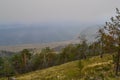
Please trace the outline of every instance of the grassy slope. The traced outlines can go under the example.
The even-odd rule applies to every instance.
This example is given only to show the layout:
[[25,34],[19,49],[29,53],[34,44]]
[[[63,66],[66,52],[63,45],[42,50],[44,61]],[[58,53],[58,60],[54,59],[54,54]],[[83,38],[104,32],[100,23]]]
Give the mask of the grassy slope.
[[120,78],[115,76],[113,71],[112,56],[108,55],[106,55],[102,58],[104,59],[102,59],[98,56],[88,59],[84,60],[82,60],[82,65],[84,65],[84,68],[83,66],[81,73],[79,70],[78,65],[79,61],[75,61],[67,63],[57,66],[56,66],[49,68],[45,69],[32,72],[25,74],[17,76],[16,75],[17,80],[120,80]]

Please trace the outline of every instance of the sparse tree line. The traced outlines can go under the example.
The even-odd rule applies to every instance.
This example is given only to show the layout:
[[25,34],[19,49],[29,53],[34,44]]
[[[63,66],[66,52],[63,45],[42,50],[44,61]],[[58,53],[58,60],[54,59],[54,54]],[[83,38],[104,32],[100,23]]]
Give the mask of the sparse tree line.
[[[113,59],[115,68],[115,74],[118,75],[120,71],[120,13],[118,9],[116,9],[117,13],[117,16],[113,17],[112,17],[110,22],[106,22],[106,25],[102,28],[99,29],[98,33],[99,33],[96,41],[91,43],[87,43],[87,41],[85,37],[80,37],[81,43],[79,44],[70,44],[68,45],[64,48],[58,53],[57,53],[52,49],[51,49],[48,47],[42,49],[40,53],[35,54],[29,53],[31,52],[27,49],[22,50],[20,53],[21,54],[16,54],[11,57],[0,57],[0,76],[10,76],[18,74],[27,73],[25,72],[35,71],[35,70],[47,68],[53,66],[58,65],[71,61],[85,59],[94,56],[98,55],[102,58],[105,56],[102,54],[108,53],[112,55],[113,55]],[[113,54],[114,53],[116,54]]]
[[0,76],[11,76],[16,74],[20,74],[28,72],[33,71],[40,69],[48,68],[49,67],[62,64],[67,62],[81,59],[87,59],[85,58],[93,56],[98,55],[100,54],[98,50],[100,50],[97,46],[99,45],[95,43],[87,44],[87,43],[86,39],[85,41],[83,40],[81,44],[70,44],[68,45],[64,48],[58,53],[57,53],[52,49],[51,49],[48,47],[42,49],[40,53],[35,53],[37,54],[29,53],[31,52],[27,49],[22,50],[21,52],[10,57],[0,57]]

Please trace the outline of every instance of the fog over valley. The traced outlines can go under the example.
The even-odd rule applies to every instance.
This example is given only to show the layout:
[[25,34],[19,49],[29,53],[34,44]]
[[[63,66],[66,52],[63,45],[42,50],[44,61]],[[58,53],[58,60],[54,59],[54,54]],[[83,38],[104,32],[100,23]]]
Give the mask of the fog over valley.
[[[89,26],[90,28],[90,26],[83,24],[84,25],[80,24],[47,24],[49,25],[45,24],[44,25],[42,24],[30,24],[32,25],[24,24],[12,24],[14,25],[10,24],[12,25],[0,25],[0,45],[10,45],[25,44],[40,43],[46,43],[55,42],[64,41],[71,40],[75,39],[74,40],[78,38],[79,35],[82,31],[83,35],[85,31],[84,30],[88,28]],[[99,27],[96,25],[92,25],[92,27]],[[83,26],[85,27],[82,27]]]

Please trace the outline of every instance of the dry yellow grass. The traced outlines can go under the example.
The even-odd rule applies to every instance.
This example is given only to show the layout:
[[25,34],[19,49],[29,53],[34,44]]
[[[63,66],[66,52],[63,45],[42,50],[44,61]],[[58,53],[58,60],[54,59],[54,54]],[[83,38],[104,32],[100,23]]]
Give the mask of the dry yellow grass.
[[[15,76],[17,80],[99,80],[97,79],[102,80],[120,80],[120,77],[116,77],[114,74],[113,68],[112,55],[107,55],[109,54],[105,55],[104,56],[102,59],[98,56],[97,56],[84,60],[81,61],[84,67],[82,68],[82,72],[80,73],[78,65],[79,61],[74,61],[70,62],[60,65],[51,67],[46,69],[34,71],[29,73],[24,74]],[[0,80],[2,80],[1,78]],[[5,80],[4,78],[3,80]]]
[[[112,56],[110,55],[105,55],[103,59],[102,59],[98,56],[85,60],[82,60],[82,65],[83,63],[84,67],[82,71],[83,75],[82,73],[83,77],[81,79],[79,70],[78,66],[78,62],[80,61],[74,61],[67,63],[57,66],[56,66],[49,68],[41,70],[37,70],[39,71],[32,72],[18,76],[17,79],[20,80],[83,80],[85,79],[87,75],[91,75],[92,76],[90,71],[92,70],[94,72],[98,67],[98,70],[100,66],[102,68],[107,66],[108,68],[112,63]],[[100,72],[98,72],[98,73],[93,75],[98,76],[99,73],[102,73]],[[100,70],[103,72],[105,70]]]

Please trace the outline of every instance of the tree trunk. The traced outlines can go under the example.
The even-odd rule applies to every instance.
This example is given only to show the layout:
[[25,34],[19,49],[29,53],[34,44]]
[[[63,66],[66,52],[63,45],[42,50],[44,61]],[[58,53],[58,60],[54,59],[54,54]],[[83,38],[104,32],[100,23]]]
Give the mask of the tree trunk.
[[[100,58],[103,58],[104,49],[103,49],[103,42],[101,43],[101,49],[102,51],[101,52]],[[102,40],[103,41],[103,40]]]
[[119,48],[117,55],[116,66],[116,71],[115,73],[118,77],[118,74],[120,66],[119,62],[120,60],[120,50]]

